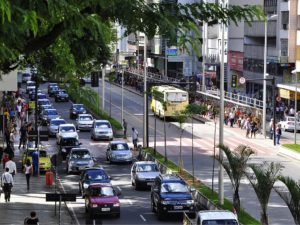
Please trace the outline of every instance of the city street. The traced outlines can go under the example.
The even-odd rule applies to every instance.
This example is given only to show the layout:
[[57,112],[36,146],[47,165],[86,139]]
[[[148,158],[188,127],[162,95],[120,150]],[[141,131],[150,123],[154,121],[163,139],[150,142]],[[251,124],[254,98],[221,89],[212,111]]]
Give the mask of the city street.
[[[240,144],[251,146],[256,152],[249,162],[261,164],[265,162],[280,162],[284,167],[282,173],[290,176],[297,180],[300,178],[298,173],[293,172],[299,170],[298,161],[283,157],[277,154],[279,150],[279,146],[274,147],[272,141],[268,139],[265,140],[262,135],[258,135],[255,139],[249,139],[245,138],[245,130],[241,130],[236,128],[226,128],[224,132],[224,141],[232,150]],[[214,142],[214,124],[210,123],[204,124],[194,121],[194,151],[195,173],[197,177],[211,187],[213,162],[212,158]],[[140,133],[139,137],[142,137],[143,125],[143,100],[141,96],[129,91],[124,90],[124,117],[127,121],[130,129],[133,124]],[[269,221],[271,225],[288,224],[294,224],[293,219],[286,205],[276,193],[272,191],[269,204]],[[260,218],[260,208],[255,194],[248,181],[244,179],[240,188],[240,192],[242,207],[252,215],[258,219]],[[167,126],[167,156],[175,162],[178,162],[179,152],[179,136],[180,132],[178,124],[174,122],[169,122]],[[183,134],[183,154],[184,166],[188,171],[192,171],[191,154],[191,121],[184,124],[185,131]],[[112,85],[111,95],[112,103],[112,116],[120,121],[121,115],[121,91],[119,86]],[[157,148],[160,153],[164,155],[164,146],[163,121],[157,118]],[[149,115],[149,127],[150,141],[149,146],[153,148],[154,124],[154,117]],[[225,196],[232,200],[231,187],[230,182],[225,173]],[[106,95],[105,110],[109,113],[109,101],[110,97],[109,92],[109,84],[106,82]],[[217,190],[218,186],[218,165],[217,162],[214,177],[214,189]],[[283,143],[285,138],[292,138],[292,133],[283,132]],[[216,145],[218,142],[218,126],[217,124],[216,141]],[[95,88],[95,91],[102,91],[101,88]]]

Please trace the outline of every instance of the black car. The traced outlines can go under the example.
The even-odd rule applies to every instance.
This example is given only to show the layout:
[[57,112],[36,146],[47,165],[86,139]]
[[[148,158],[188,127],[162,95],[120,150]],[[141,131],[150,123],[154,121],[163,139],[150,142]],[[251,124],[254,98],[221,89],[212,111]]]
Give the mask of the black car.
[[74,119],[78,117],[76,116],[79,114],[85,114],[86,112],[86,110],[83,104],[72,104],[70,110],[70,119]]
[[184,180],[182,180],[179,176],[167,174],[163,174],[165,175],[160,175],[155,178],[153,186],[151,188],[151,207],[152,211],[158,214],[159,219],[162,219],[166,214],[171,213],[181,213],[185,212],[188,213],[195,214],[195,204],[192,195],[192,191],[195,191],[189,187]]
[[60,90],[58,86],[54,86],[50,87],[50,88],[48,92],[49,96],[51,97],[55,96],[58,92]]
[[109,177],[104,169],[100,167],[91,167],[93,168],[88,168],[83,171],[82,171],[79,182],[79,190],[83,198],[85,196],[85,192],[89,185],[97,183],[105,183],[109,184],[110,182],[110,177]]
[[59,145],[59,152],[62,156],[63,160],[65,160],[67,155],[68,155],[72,148],[76,148],[80,147],[81,143],[74,137],[61,137],[61,139]]
[[56,83],[49,83],[48,86],[48,94],[50,94],[51,89],[54,87],[58,87],[58,84]]
[[69,96],[66,92],[65,90],[61,89],[56,93],[55,98],[55,102],[60,102],[64,101],[67,102],[69,101]]

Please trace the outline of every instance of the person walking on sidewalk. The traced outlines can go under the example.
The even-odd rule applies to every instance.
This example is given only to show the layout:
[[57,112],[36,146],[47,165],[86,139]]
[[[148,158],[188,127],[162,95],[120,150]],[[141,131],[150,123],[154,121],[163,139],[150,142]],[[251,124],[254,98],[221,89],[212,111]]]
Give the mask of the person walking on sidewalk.
[[123,122],[122,127],[123,125],[124,139],[128,138],[127,137],[127,123],[125,119],[123,119]]
[[133,126],[132,128],[132,141],[134,146],[134,150],[137,150],[138,136],[138,132]]
[[251,125],[250,118],[247,118],[246,122],[245,123],[246,134],[246,138],[249,138],[249,136],[251,129]]
[[33,171],[33,176],[37,176],[38,175],[39,159],[39,151],[38,153],[37,149],[32,153],[32,157]]
[[280,139],[282,134],[281,125],[282,124],[277,124],[276,131],[276,141],[279,146],[280,143]]
[[29,191],[30,187],[30,177],[32,173],[33,169],[33,167],[29,158],[28,160],[27,158],[26,163],[24,167],[24,171],[26,179],[27,187],[27,191]]
[[24,221],[24,225],[39,225],[39,220],[37,216],[35,211],[33,211],[30,213],[30,217],[26,217]]
[[6,203],[7,201],[10,202],[11,192],[11,188],[12,190],[13,184],[14,184],[12,175],[9,172],[9,168],[6,168],[4,174],[3,172],[1,179],[2,177],[1,182],[5,198]]
[[14,147],[15,135],[15,131],[13,128],[10,133],[10,140],[9,138],[10,142],[10,147],[14,152]]
[[22,145],[23,145],[23,149],[25,149],[26,144],[27,140],[27,124],[25,123],[20,129],[20,136],[19,147],[18,147],[20,150],[21,146]]
[[5,164],[5,168],[8,168],[9,169],[9,173],[13,176],[17,173],[16,164],[14,161],[13,162],[11,156],[9,156],[9,162],[8,160]]
[[235,114],[232,110],[229,114],[229,117],[230,127],[233,127],[234,122],[235,118]]

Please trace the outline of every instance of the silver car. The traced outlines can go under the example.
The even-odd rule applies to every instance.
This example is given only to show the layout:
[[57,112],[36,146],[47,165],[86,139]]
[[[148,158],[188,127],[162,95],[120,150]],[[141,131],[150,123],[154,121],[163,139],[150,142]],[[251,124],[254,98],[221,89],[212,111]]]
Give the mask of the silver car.
[[106,155],[107,161],[111,162],[109,163],[116,162],[126,162],[131,163],[133,159],[132,151],[129,148],[128,144],[124,141],[111,141],[108,146],[107,148]]
[[156,163],[151,161],[139,161],[134,163],[131,169],[131,182],[134,187],[135,185],[135,189],[137,190],[143,187],[145,188],[147,187],[151,187],[153,183],[155,178],[160,175],[160,173],[158,167]]
[[94,140],[105,139],[112,140],[113,138],[113,130],[111,125],[109,121],[105,120],[95,120],[93,124],[91,135],[91,139]]
[[93,122],[93,118],[91,114],[79,114],[76,120],[76,128],[79,130],[91,130],[92,128]]
[[55,110],[57,109],[45,109],[42,114],[41,116],[42,124],[47,125],[48,125],[51,119],[60,118],[60,117],[57,111]]
[[51,119],[49,124],[48,127],[48,135],[51,136],[55,136],[58,131],[58,127],[60,124],[64,124],[66,123],[64,119],[57,118],[55,119]]
[[86,169],[94,166],[94,159],[91,155],[90,151],[88,149],[84,148],[72,148],[69,154],[66,159],[67,161],[66,165],[67,163],[66,171],[67,173],[74,172],[80,172]]

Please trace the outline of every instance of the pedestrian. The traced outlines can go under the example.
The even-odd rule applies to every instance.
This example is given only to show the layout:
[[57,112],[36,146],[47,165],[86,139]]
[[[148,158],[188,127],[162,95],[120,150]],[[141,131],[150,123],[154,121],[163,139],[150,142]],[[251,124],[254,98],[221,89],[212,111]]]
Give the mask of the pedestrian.
[[258,130],[256,121],[253,119],[250,124],[251,128],[251,138],[254,137],[255,139],[256,135],[257,130]]
[[9,169],[9,173],[13,176],[17,173],[16,164],[12,159],[11,155],[10,157],[9,155],[9,159],[5,164],[5,168],[8,168]]
[[27,124],[25,123],[20,129],[20,136],[19,147],[18,147],[20,150],[21,146],[22,145],[23,145],[23,149],[25,149],[26,144],[27,140]]
[[4,173],[2,174],[1,185],[2,186],[5,198],[6,203],[7,201],[10,202],[11,192],[11,188],[12,190],[13,184],[14,184],[12,175],[9,172],[9,168],[6,168]]
[[10,146],[13,151],[14,151],[14,147],[15,135],[15,131],[13,128],[10,133],[10,139],[9,137],[10,142]]
[[8,160],[9,162],[9,155],[5,153],[3,159],[2,158],[3,167],[3,171],[5,169],[5,165]]
[[24,167],[24,171],[26,179],[27,185],[27,191],[29,191],[30,187],[30,177],[33,171],[33,167],[29,158],[28,160],[27,158],[26,163]]
[[35,150],[32,154],[32,158],[33,170],[33,176],[37,176],[38,174],[39,158],[39,153],[36,148]]
[[229,117],[230,127],[233,127],[234,122],[235,118],[235,114],[232,110],[229,114]]
[[125,119],[123,119],[123,125],[122,123],[124,135],[124,139],[127,139],[127,123]]
[[273,119],[274,118],[272,118],[269,124],[269,138],[272,139],[273,139],[274,124]]
[[247,118],[247,119],[245,123],[246,134],[246,138],[249,138],[249,136],[251,129],[250,118]]
[[134,146],[134,150],[137,150],[138,136],[138,132],[133,126],[132,128],[132,141]]
[[33,211],[30,213],[30,217],[26,217],[24,220],[24,225],[39,225],[39,220],[37,216],[35,211]]
[[282,134],[281,125],[282,124],[277,124],[276,131],[276,139],[278,146],[280,143],[280,139]]

